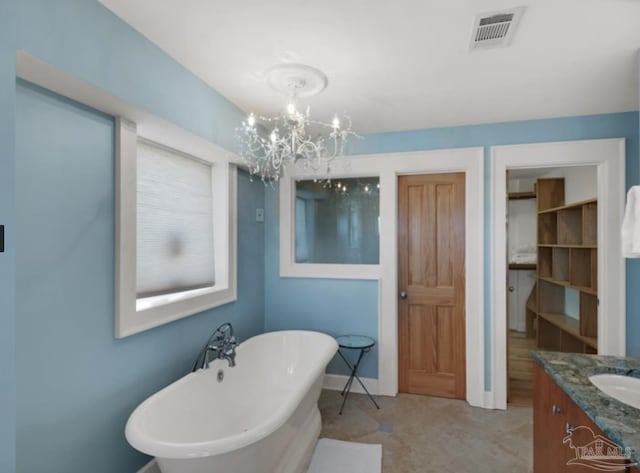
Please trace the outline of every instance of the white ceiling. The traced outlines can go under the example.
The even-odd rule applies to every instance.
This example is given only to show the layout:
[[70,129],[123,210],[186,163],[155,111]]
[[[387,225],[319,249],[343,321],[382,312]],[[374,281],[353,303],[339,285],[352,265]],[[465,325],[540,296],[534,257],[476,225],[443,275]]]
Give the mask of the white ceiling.
[[638,50],[640,46],[640,0],[530,0],[511,47],[469,52],[471,25],[476,14],[522,5],[516,0],[210,0],[100,0],[103,4],[246,112],[274,113],[284,102],[262,82],[261,74],[268,67],[281,62],[301,62],[321,69],[329,77],[329,86],[321,95],[308,99],[315,118],[330,118],[334,111],[351,115],[356,130],[365,133],[638,110]]

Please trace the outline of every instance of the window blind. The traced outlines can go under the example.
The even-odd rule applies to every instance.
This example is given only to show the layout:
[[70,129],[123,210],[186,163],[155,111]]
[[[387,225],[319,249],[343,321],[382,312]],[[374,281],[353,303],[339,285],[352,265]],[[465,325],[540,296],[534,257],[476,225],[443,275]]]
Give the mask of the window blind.
[[212,195],[212,167],[193,158],[148,142],[137,142],[137,297],[141,298],[184,291],[211,286],[215,284]]

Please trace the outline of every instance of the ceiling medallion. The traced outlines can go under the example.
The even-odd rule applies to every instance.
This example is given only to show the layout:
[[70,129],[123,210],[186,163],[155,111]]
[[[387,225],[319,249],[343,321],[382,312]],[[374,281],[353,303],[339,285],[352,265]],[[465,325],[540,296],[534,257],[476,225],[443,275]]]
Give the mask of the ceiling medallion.
[[330,163],[337,156],[344,155],[347,138],[359,136],[351,130],[351,121],[349,117],[334,115],[330,123],[311,119],[309,105],[301,112],[299,99],[316,95],[322,92],[328,85],[328,78],[320,71],[310,66],[299,64],[279,64],[268,69],[265,73],[265,81],[271,88],[287,97],[286,106],[278,116],[268,117],[259,116],[251,113],[237,130],[240,143],[240,156],[247,165],[252,176],[260,176],[263,182],[278,181],[286,167],[299,162],[306,171],[328,175],[330,172]]

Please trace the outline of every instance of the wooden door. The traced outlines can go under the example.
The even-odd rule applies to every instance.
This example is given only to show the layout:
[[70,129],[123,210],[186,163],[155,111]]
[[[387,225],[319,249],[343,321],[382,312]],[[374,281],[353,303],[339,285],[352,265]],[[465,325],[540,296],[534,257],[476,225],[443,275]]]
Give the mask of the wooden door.
[[399,388],[401,392],[457,398],[466,398],[465,366],[465,173],[438,174],[401,176],[398,183],[399,220],[398,226],[399,273],[398,278],[401,295],[399,302]]

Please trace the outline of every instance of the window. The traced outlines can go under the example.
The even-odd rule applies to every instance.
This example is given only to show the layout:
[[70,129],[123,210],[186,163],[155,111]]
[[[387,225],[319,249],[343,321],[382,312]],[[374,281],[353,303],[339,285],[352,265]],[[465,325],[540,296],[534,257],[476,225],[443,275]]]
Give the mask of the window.
[[116,248],[116,337],[122,337],[235,300],[235,168],[226,161],[217,148],[196,138],[184,140],[167,139],[161,144],[137,136],[135,125],[119,120],[117,125]]
[[300,180],[296,182],[295,237],[296,250],[295,263],[342,264],[368,264],[373,265],[379,263],[379,233],[378,229],[379,209],[379,177],[371,178],[352,178],[336,179],[328,183],[311,180]]
[[329,182],[322,176],[309,175],[304,169],[292,169],[279,181],[280,209],[280,276],[343,279],[379,279],[381,268],[380,228],[381,188],[379,176],[332,175]]

